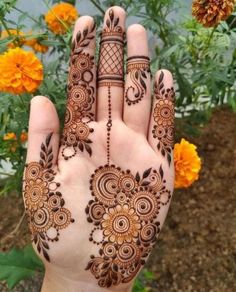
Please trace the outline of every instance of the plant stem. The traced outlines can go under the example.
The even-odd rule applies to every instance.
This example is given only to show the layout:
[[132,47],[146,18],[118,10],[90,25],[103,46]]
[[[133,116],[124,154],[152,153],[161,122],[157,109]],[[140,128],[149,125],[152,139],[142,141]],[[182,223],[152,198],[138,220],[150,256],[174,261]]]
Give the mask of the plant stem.
[[210,44],[213,37],[214,33],[216,29],[216,27],[214,27],[213,30],[212,30],[206,45],[206,48],[208,48]]
[[[2,17],[0,20],[3,26],[7,32],[8,34],[8,36],[13,36],[6,23],[4,19]],[[13,42],[17,47],[19,44],[17,40],[15,39],[14,38]]]
[[9,29],[8,28],[6,23],[4,19],[2,17],[0,20],[1,21],[3,26],[7,32],[9,36],[13,36],[12,35]]
[[16,7],[14,7],[12,8],[19,12],[23,14],[25,14],[26,13],[28,18],[35,22],[37,24],[41,25],[41,23],[39,22],[27,13]]
[[205,48],[203,50],[201,55],[203,56],[204,54],[207,50],[212,40],[214,33],[216,29],[216,28],[215,26],[212,30],[210,35],[207,41]]
[[103,14],[105,14],[105,12],[99,5],[95,0],[90,0],[91,3]]
[[27,111],[27,107],[21,95],[18,95],[21,102],[26,111]]
[[24,211],[18,223],[14,229],[2,239],[2,242],[5,242],[7,239],[15,237],[15,236],[18,232],[25,218],[26,214],[26,212]]
[[11,177],[12,175],[4,172],[0,172],[0,175],[2,175],[6,176]]
[[236,21],[236,17],[234,17],[229,26],[229,31],[235,23]]

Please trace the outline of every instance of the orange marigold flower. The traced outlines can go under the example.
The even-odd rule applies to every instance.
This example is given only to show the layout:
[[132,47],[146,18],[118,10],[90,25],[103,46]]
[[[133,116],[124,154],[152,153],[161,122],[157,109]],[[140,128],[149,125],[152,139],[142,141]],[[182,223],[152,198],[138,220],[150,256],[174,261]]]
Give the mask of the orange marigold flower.
[[25,143],[28,139],[28,133],[26,132],[22,132],[20,136],[20,139],[21,143]]
[[16,134],[13,132],[8,132],[10,133],[6,133],[3,137],[3,139],[4,141],[15,140],[17,139]]
[[48,50],[49,49],[48,46],[43,45],[39,42],[38,41],[37,39],[30,39],[25,41],[25,45],[30,47],[36,52],[42,53],[46,53]]
[[35,91],[39,86],[43,78],[43,68],[42,64],[34,54],[33,52],[29,52],[19,48],[9,50],[0,56],[0,73],[1,71],[0,80],[0,91],[8,92],[15,94],[21,94],[26,92],[31,93]]
[[24,43],[24,39],[23,37],[24,33],[18,30],[14,29],[10,29],[7,31],[5,30],[1,32],[1,37],[0,39],[2,40],[10,36],[17,36],[17,41],[16,43],[12,41],[12,42],[7,45],[9,49],[10,48],[14,48],[20,46],[22,46]]
[[45,15],[45,20],[50,30],[56,34],[63,34],[67,31],[67,27],[70,27],[75,21],[78,17],[78,14],[76,9],[73,5],[66,3],[62,2],[53,6],[51,10]]
[[41,42],[36,41],[34,45],[32,47],[35,52],[44,53],[46,53],[48,51],[49,47],[40,43]]
[[180,143],[176,143],[174,147],[174,152],[175,174],[175,188],[186,188],[188,187],[195,181],[199,178],[199,172],[201,168],[201,160],[196,150],[197,147],[193,144],[190,143],[184,139],[183,140],[182,138]]
[[192,13],[199,23],[206,27],[213,27],[218,25],[220,21],[225,20],[230,16],[234,9],[235,1],[236,0],[194,0],[192,6]]

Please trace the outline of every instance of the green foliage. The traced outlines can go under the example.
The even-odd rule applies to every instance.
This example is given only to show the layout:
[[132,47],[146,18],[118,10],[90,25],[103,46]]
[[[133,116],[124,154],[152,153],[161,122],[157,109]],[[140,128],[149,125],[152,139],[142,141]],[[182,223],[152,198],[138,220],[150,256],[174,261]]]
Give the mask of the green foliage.
[[[109,6],[116,5],[123,6],[128,16],[134,16],[148,29],[152,58],[151,67],[153,76],[158,69],[163,68],[169,69],[174,75],[176,91],[176,108],[177,116],[182,118],[177,124],[178,130],[184,135],[197,135],[196,125],[203,125],[207,122],[213,107],[227,103],[236,112],[236,20],[236,12],[230,18],[215,28],[204,28],[191,17],[190,13],[183,18],[177,16],[184,1],[164,0],[88,0],[94,7],[95,19],[100,32],[105,11]],[[49,46],[49,51],[46,55],[37,53],[44,66],[44,82],[33,95],[47,95],[55,104],[62,122],[64,117],[66,94],[67,72],[72,32],[70,28],[65,35],[55,35],[48,29],[44,20],[44,15],[33,16],[27,12],[21,11],[17,5],[17,0],[1,0],[0,5],[0,31],[14,29],[32,33],[23,37],[27,40],[35,39],[41,44]],[[21,133],[28,130],[28,115],[32,94],[16,95],[0,93],[0,169],[5,161],[11,164],[13,175],[7,173],[0,181],[0,193],[5,195],[16,189],[20,194],[23,169],[26,152],[26,145],[22,144],[20,140]],[[22,250],[13,250],[9,253],[0,255],[0,279],[6,280],[11,289],[21,278],[34,275],[34,271],[43,271],[43,266],[34,254],[32,248],[27,247]],[[145,269],[136,280],[133,292],[145,292],[149,290],[148,286],[154,276]],[[6,52],[10,43],[20,44],[21,39],[20,35],[10,35],[4,39],[0,39],[0,53]],[[59,0],[41,1],[48,9],[53,5],[60,2]],[[4,134],[14,132],[17,140],[4,140]],[[17,19],[13,21],[8,19],[8,14],[11,10],[17,12]],[[75,4],[76,0],[64,0],[64,2]],[[25,23],[26,19],[32,23],[28,28]],[[76,1],[79,9],[80,2]],[[0,175],[4,174],[0,170]]]
[[[128,16],[136,16],[140,22],[147,28],[149,32],[152,56],[151,70],[154,75],[158,68],[165,68],[172,71],[176,84],[177,95],[176,100],[176,111],[179,117],[184,117],[197,123],[207,120],[212,107],[227,103],[232,109],[236,110],[236,99],[235,72],[236,62],[236,40],[235,15],[229,22],[223,22],[215,29],[205,29],[188,15],[184,20],[179,17],[173,17],[183,3],[172,0],[152,0],[148,1],[140,0],[89,0],[95,7],[95,18],[100,31],[105,10],[112,5],[121,5],[126,11]],[[72,33],[71,29],[65,35],[55,35],[47,28],[43,14],[35,17],[19,9],[15,0],[1,1],[0,8],[0,21],[5,29],[18,29],[26,32],[33,31],[33,33],[26,36],[26,41],[34,38],[40,43],[50,47],[48,55],[38,54],[44,65],[44,81],[35,94],[48,96],[56,105],[61,121],[63,121],[66,95],[67,72]],[[25,147],[18,143],[15,152],[11,151],[11,141],[2,141],[5,133],[14,132],[19,136],[22,131],[28,129],[28,116],[31,94],[16,96],[0,93],[0,100],[1,105],[0,114],[0,167],[3,161],[9,161],[16,172],[16,176],[8,176],[4,182],[4,188],[0,190],[0,194],[5,194],[15,188],[19,191],[25,155]],[[12,35],[0,41],[0,52],[6,51],[9,43],[19,43],[21,36]],[[7,13],[14,9],[19,14],[16,22],[7,20]],[[187,124],[188,133],[197,134],[193,125]],[[60,1],[52,0],[42,2],[48,7]],[[26,27],[25,18],[32,22],[32,28]],[[73,4],[75,1],[67,1]]]
[[16,4],[17,0],[1,0],[0,5],[0,18],[3,18],[6,14],[10,12],[11,8]]
[[44,267],[41,261],[37,256],[34,251],[31,245],[25,247],[25,248],[21,250],[13,249],[7,253],[0,253],[0,280],[5,281],[11,290],[17,283],[23,279],[34,276],[36,272],[44,272]]
[[132,292],[146,292],[150,291],[149,283],[150,285],[153,279],[154,281],[154,276],[152,272],[148,271],[147,269],[143,269],[140,273],[138,277],[136,279],[133,288]]

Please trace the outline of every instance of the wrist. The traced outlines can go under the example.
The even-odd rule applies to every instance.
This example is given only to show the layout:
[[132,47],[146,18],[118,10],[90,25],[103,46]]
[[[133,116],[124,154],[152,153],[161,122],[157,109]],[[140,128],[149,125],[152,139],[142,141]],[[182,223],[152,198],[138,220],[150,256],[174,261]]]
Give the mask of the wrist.
[[132,292],[133,281],[127,284],[120,284],[117,286],[113,286],[109,288],[105,288],[98,286],[96,279],[92,279],[87,276],[79,276],[76,279],[75,275],[69,276],[62,272],[56,271],[46,270],[42,286],[41,292],[69,292],[67,291],[74,292],[87,292],[91,291],[96,292]]

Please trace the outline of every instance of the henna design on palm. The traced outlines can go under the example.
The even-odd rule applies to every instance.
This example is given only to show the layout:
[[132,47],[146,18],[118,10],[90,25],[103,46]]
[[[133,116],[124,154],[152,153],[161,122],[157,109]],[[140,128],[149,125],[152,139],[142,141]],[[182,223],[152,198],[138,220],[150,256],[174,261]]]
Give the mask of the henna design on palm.
[[154,97],[156,100],[156,104],[153,113],[153,117],[156,124],[154,125],[152,133],[153,133],[153,137],[158,139],[157,148],[161,153],[168,161],[170,165],[171,161],[171,157],[172,151],[174,144],[174,105],[175,93],[173,87],[169,88],[165,88],[164,81],[163,83],[164,75],[163,70],[159,77],[159,81],[155,83],[154,90]]
[[[145,263],[153,247],[160,229],[160,222],[159,215],[161,207],[169,203],[171,196],[171,192],[167,187],[164,172],[161,164],[158,171],[151,167],[143,172],[142,177],[138,171],[135,176],[128,170],[124,171],[120,167],[110,164],[110,156],[112,124],[112,101],[111,86],[123,86],[123,69],[120,65],[123,61],[123,44],[120,40],[123,35],[122,31],[119,26],[119,18],[115,17],[112,8],[109,12],[109,17],[102,35],[100,56],[98,74],[98,86],[107,86],[108,117],[106,126],[107,134],[107,164],[96,169],[92,175],[90,181],[90,188],[93,199],[89,201],[85,210],[88,222],[94,224],[88,240],[99,247],[97,255],[91,255],[86,269],[90,271],[98,281],[98,285],[102,287],[108,287],[132,281],[140,269]],[[149,66],[149,57],[135,56],[128,60],[128,66],[127,70],[133,84],[127,88],[125,95],[126,101],[129,105],[137,103],[141,100],[147,88],[145,82],[147,75],[150,71]],[[119,52],[117,57],[114,51]],[[119,65],[114,66],[118,61]],[[131,91],[133,95],[131,98]]]
[[[131,281],[145,263],[147,258],[151,251],[156,240],[156,237],[160,230],[158,216],[161,206],[168,204],[171,197],[171,193],[166,187],[162,166],[160,166],[159,171],[148,169],[143,173],[142,178],[138,172],[134,177],[129,170],[124,171],[120,168],[113,165],[106,165],[97,169],[91,177],[90,184],[91,192],[94,199],[89,202],[86,211],[88,222],[93,223],[94,227],[91,232],[89,240],[101,247],[97,256],[92,255],[87,267],[98,280],[98,284],[103,287],[108,287]],[[101,241],[97,241],[98,233],[102,231]]]
[[[92,84],[94,77],[92,71],[94,67],[94,56],[84,52],[84,50],[89,44],[94,37],[93,33],[95,29],[95,23],[91,28],[84,29],[82,33],[78,32],[75,39],[72,44],[72,50],[70,60],[70,67],[68,79],[68,95],[64,129],[62,139],[62,155],[66,160],[76,155],[76,154],[79,149],[82,153],[85,149],[91,157],[92,153],[91,145],[92,141],[89,137],[93,130],[93,129],[89,127],[89,123],[94,120],[94,116],[91,111],[93,105],[95,101],[95,89]],[[73,149],[72,153],[68,149]]]
[[137,103],[141,101],[144,96],[144,93],[146,93],[147,87],[145,81],[147,78],[147,73],[151,74],[150,73],[150,61],[149,57],[143,56],[134,56],[127,58],[127,74],[130,74],[131,84],[126,90],[125,95],[125,99],[128,105],[136,104]]
[[23,195],[25,202],[25,208],[27,216],[29,228],[31,233],[31,239],[35,244],[39,253],[42,253],[46,260],[51,261],[48,253],[49,249],[49,242],[58,241],[60,236],[60,230],[65,228],[75,220],[71,218],[71,213],[68,209],[64,207],[65,202],[61,193],[59,190],[60,184],[54,180],[56,173],[52,168],[53,153],[50,144],[52,134],[49,134],[46,139],[45,143],[42,142],[40,156],[41,158],[39,162],[31,162],[25,166]]

